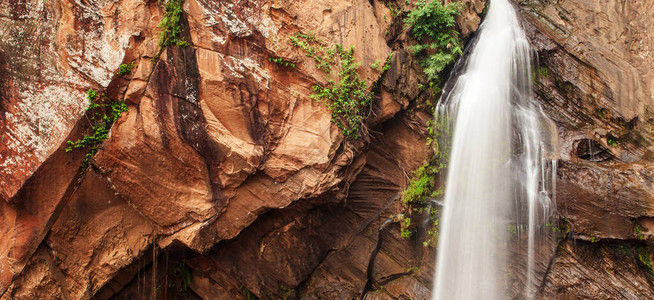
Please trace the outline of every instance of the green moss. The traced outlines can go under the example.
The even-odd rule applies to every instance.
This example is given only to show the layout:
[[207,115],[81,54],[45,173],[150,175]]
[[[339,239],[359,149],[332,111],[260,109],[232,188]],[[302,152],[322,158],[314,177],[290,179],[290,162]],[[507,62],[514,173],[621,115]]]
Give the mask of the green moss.
[[597,237],[593,234],[595,233],[590,233],[589,238],[590,238],[590,242],[593,243],[595,243],[599,241]]
[[413,267],[406,268],[403,270],[407,273],[415,273],[419,270],[418,266],[411,266]]
[[435,245],[439,238],[440,219],[440,215],[439,210],[432,208],[429,212],[430,225],[427,230],[427,236],[423,244],[425,246],[431,245]]
[[[549,78],[549,70],[546,66],[542,66],[540,65],[533,68],[532,69],[532,81],[535,86],[538,82],[538,78]],[[557,80],[556,84],[559,85],[559,83]]]
[[545,78],[549,78],[549,71],[547,67],[545,66],[539,66],[537,70],[539,76]]
[[411,225],[411,220],[409,217],[405,217],[401,223],[401,237],[402,237],[406,239],[410,238],[412,235],[412,230],[410,229]]
[[435,177],[437,169],[429,163],[427,163],[417,169],[408,187],[404,192],[402,196],[402,200],[405,205],[424,205],[435,189]]
[[644,240],[644,230],[636,220],[632,220],[633,230],[634,235],[639,239],[642,240]]
[[616,147],[619,145],[617,138],[610,136],[608,136],[606,141],[609,146]]
[[651,259],[651,255],[647,246],[640,246],[636,247],[636,252],[640,262],[646,267],[647,267],[648,273],[652,276],[654,276],[654,269],[652,265]]
[[512,236],[517,236],[518,230],[516,225],[514,224],[510,224],[507,229],[507,230],[511,235]]
[[605,121],[609,121],[610,119],[610,111],[606,108],[597,108],[596,111],[599,118]]
[[283,300],[285,300],[289,299],[289,298],[294,291],[294,289],[288,288],[283,285],[281,285],[280,288],[284,293],[282,296],[283,296]]
[[550,222],[548,222],[547,224],[546,222],[546,227],[552,232],[558,234],[563,232],[563,229],[560,228],[554,224]]
[[427,235],[423,244],[426,246],[437,242],[439,235],[439,211],[429,203],[430,200],[440,198],[444,193],[444,186],[438,180],[440,172],[446,167],[446,163],[449,156],[449,130],[446,124],[449,120],[439,119],[436,121],[429,121],[427,132],[427,144],[431,150],[429,154],[429,161],[416,170],[408,186],[402,194],[402,201],[405,208],[406,215],[411,215],[414,213],[422,213],[428,209],[430,222],[427,231]]

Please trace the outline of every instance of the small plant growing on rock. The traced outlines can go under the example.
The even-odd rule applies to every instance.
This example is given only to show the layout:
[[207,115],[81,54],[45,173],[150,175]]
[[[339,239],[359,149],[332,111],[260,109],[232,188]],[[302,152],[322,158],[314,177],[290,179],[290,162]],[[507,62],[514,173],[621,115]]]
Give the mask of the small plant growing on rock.
[[259,300],[259,298],[248,289],[247,288],[242,286],[241,288],[243,295],[244,296],[246,300]]
[[366,114],[367,108],[372,104],[372,94],[367,92],[367,83],[357,74],[360,64],[355,62],[353,58],[353,47],[347,50],[343,49],[341,45],[336,45],[335,49],[340,62],[339,81],[335,82],[330,79],[329,86],[323,87],[318,85],[314,86],[315,93],[311,97],[318,101],[324,102],[332,113],[332,121],[341,129],[345,136],[356,139],[360,138],[362,122],[367,118]]
[[[88,100],[91,100],[91,103],[93,103],[92,100],[94,100],[97,96],[97,92],[92,88],[91,88],[86,92]],[[87,110],[89,109],[88,107]]]
[[[89,148],[90,150],[86,155],[83,161],[82,168],[86,167],[92,158],[97,152],[101,143],[107,138],[110,130],[115,121],[121,116],[122,112],[127,111],[127,106],[123,101],[115,100],[108,104],[99,103],[94,101],[98,96],[96,91],[90,88],[87,92],[87,97],[90,103],[86,111],[92,111],[89,122],[94,123],[91,128],[93,132],[91,135],[85,135],[80,139],[74,141],[70,140],[66,142],[68,146],[64,151],[69,152],[74,149],[85,148]],[[110,100],[103,94],[102,96],[107,100]]]
[[131,73],[135,63],[133,62],[131,62],[127,64],[121,64],[117,73],[117,74],[121,76]]
[[316,66],[319,70],[328,73],[331,71],[331,67],[336,63],[335,58],[335,50],[324,47],[323,42],[319,40],[312,34],[304,34],[299,32],[290,37],[291,43],[294,46],[304,50],[306,56],[313,58]]
[[644,234],[644,230],[636,220],[631,220],[633,227],[634,225],[633,232],[634,234],[638,239],[643,240],[645,239]]
[[379,67],[380,62],[381,61],[377,60],[369,66],[371,67],[371,68],[378,71],[381,71],[380,65]]
[[607,138],[607,143],[608,145],[613,147],[617,147],[619,143],[618,143],[617,139],[611,136]]
[[269,58],[268,60],[280,66],[284,67],[288,67],[295,68],[295,64],[293,62],[287,61],[282,58],[278,57],[279,58]]
[[177,266],[173,269],[173,274],[174,280],[170,284],[171,287],[177,286],[179,293],[185,294],[189,288],[191,280],[191,271],[186,265],[183,261],[180,261]]
[[646,246],[637,246],[635,250],[640,262],[647,268],[648,272],[647,272],[650,276],[654,276],[654,269],[652,264],[650,252],[648,247]]
[[424,213],[426,209],[428,211],[430,223],[427,229],[427,235],[423,243],[426,246],[434,244],[437,242],[439,235],[439,211],[433,204],[444,195],[444,186],[437,180],[440,173],[445,168],[449,155],[449,138],[451,134],[449,125],[450,121],[448,117],[438,117],[438,120],[429,120],[427,131],[427,145],[430,146],[429,160],[422,166],[417,169],[410,181],[409,185],[402,194],[402,203],[405,209],[405,214],[410,215],[414,213]]
[[331,78],[327,78],[328,84],[323,86],[317,85],[313,87],[315,93],[310,96],[317,101],[324,102],[332,114],[332,120],[347,138],[359,139],[364,129],[363,124],[369,114],[374,94],[368,91],[368,83],[358,75],[358,71],[361,64],[355,61],[353,56],[354,48],[345,49],[340,45],[335,45],[331,48],[326,48],[323,42],[311,34],[297,33],[289,38],[292,45],[303,50],[305,55],[313,58],[317,69],[329,74],[335,66],[338,70],[337,81]]
[[401,223],[401,237],[405,238],[406,239],[410,238],[412,236],[412,232],[410,228],[411,226],[411,218],[405,216],[402,222]]
[[170,45],[185,46],[189,46],[189,43],[187,42],[180,36],[182,31],[181,23],[183,12],[182,5],[183,7],[183,0],[169,0],[165,5],[164,17],[158,25],[161,30],[159,44],[162,48]]

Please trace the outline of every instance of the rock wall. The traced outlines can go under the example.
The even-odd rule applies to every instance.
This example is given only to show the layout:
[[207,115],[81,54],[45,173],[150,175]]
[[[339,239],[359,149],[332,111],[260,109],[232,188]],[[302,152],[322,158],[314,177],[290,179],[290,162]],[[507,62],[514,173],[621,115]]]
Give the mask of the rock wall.
[[[166,47],[157,60],[159,24],[164,8],[156,1],[119,0],[115,1],[0,1],[0,113],[0,299],[60,298],[141,299],[151,298],[246,299],[254,295],[264,299],[430,299],[435,246],[423,246],[425,224],[419,220],[410,240],[401,237],[397,214],[404,211],[398,194],[406,187],[413,170],[426,161],[425,130],[431,114],[415,105],[430,95],[418,89],[422,73],[405,47],[412,42],[401,21],[388,7],[411,8],[403,2],[355,1],[229,1],[185,0],[181,28],[189,47]],[[651,79],[652,9],[645,1],[529,1],[516,3],[538,57],[533,73],[538,100],[557,128],[552,143],[558,145],[557,197],[561,229],[544,245],[537,271],[540,296],[602,299],[654,297],[651,243],[654,236],[651,100],[654,92]],[[381,78],[367,126],[370,136],[349,141],[332,122],[326,106],[310,98],[314,84],[326,84],[327,78],[301,49],[291,46],[289,37],[297,32],[312,33],[329,45],[353,46],[355,59],[362,64],[360,74],[370,85]],[[116,123],[86,172],[79,171],[85,152],[64,152],[66,140],[79,138],[90,129],[84,91],[93,87],[113,99],[124,99],[129,108]],[[457,22],[465,38],[473,38],[486,1],[469,0]],[[393,52],[389,71],[382,72],[369,67],[374,61],[383,61]],[[518,274],[508,287],[519,299],[524,279]],[[135,62],[134,70],[129,75],[116,75],[119,64]],[[295,64],[293,68],[276,65],[268,58],[281,58]]]
[[653,42],[650,32],[654,29],[648,17],[654,13],[649,1],[574,1],[521,1],[519,7],[525,20],[525,26],[538,56],[534,71],[534,78],[537,97],[546,113],[556,124],[558,135],[557,204],[565,234],[559,234],[553,243],[558,245],[548,264],[540,265],[539,292],[542,297],[610,299],[646,299],[654,297],[652,258],[651,218],[654,206],[654,188],[652,180],[652,138],[650,108],[653,93],[651,68],[654,58],[651,53]]

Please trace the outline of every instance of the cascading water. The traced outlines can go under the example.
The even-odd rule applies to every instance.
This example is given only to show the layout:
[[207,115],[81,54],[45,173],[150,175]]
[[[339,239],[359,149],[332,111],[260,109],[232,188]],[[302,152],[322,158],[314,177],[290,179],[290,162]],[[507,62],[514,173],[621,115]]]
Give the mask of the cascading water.
[[507,297],[506,290],[508,243],[512,226],[513,234],[522,235],[523,228],[527,231],[526,246],[527,250],[524,297],[532,298],[535,292],[534,253],[540,228],[549,217],[552,207],[548,189],[554,185],[554,176],[545,176],[554,170],[556,163],[545,160],[547,144],[542,140],[547,133],[543,125],[545,116],[533,99],[531,89],[530,48],[514,9],[508,0],[491,0],[487,16],[480,27],[477,39],[460,76],[453,76],[446,86],[452,87],[442,97],[436,113],[437,120],[443,127],[454,126],[441,221],[434,295],[433,299],[503,299]]

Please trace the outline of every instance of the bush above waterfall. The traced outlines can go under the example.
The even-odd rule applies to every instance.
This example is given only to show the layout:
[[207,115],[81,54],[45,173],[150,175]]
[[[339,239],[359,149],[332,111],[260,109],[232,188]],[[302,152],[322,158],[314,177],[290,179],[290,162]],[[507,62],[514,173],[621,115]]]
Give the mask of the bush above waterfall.
[[444,6],[437,0],[428,2],[421,0],[416,2],[416,9],[410,12],[404,22],[410,27],[411,34],[419,41],[418,45],[408,47],[415,55],[425,53],[427,56],[419,61],[432,86],[438,86],[440,83],[440,73],[449,64],[462,54],[462,44],[459,37],[459,33],[456,29],[455,15],[458,15],[462,7],[460,3],[451,3]]
[[443,36],[443,34],[455,29],[456,25],[455,16],[458,15],[462,7],[461,3],[453,3],[443,6],[441,1],[435,0],[427,3],[425,0],[419,0],[416,4],[416,9],[409,12],[408,16],[405,20],[405,23],[411,26],[411,32],[416,39],[420,40],[426,36],[434,40],[440,40]]

